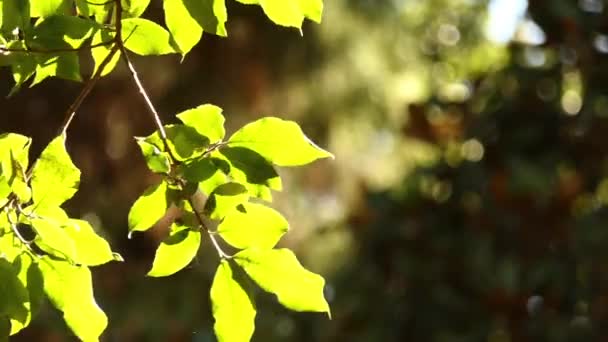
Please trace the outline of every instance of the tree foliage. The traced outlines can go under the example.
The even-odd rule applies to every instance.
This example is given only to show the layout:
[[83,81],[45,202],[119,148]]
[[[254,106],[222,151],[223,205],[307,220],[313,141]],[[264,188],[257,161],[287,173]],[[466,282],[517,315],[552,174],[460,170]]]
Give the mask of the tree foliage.
[[[330,312],[323,294],[324,278],[303,268],[290,250],[273,248],[288,229],[287,219],[268,205],[272,199],[271,191],[283,188],[275,166],[301,166],[332,155],[310,141],[295,122],[269,117],[251,122],[226,139],[222,109],[209,103],[176,114],[182,124],[164,125],[141,83],[128,53],[134,53],[141,56],[179,54],[184,58],[206,33],[227,36],[225,25],[228,17],[225,0],[164,0],[165,23],[158,23],[142,17],[151,1],[145,0],[95,2],[87,0],[0,0],[0,65],[9,67],[14,81],[11,95],[28,84],[30,88],[52,76],[82,82],[80,64],[86,50],[94,63],[94,73],[87,77],[82,91],[68,110],[58,135],[50,142],[36,161],[30,167],[28,153],[31,140],[27,137],[6,132],[0,136],[0,293],[1,336],[13,335],[26,327],[39,310],[45,296],[62,313],[67,325],[78,338],[87,341],[98,340],[109,320],[95,300],[89,267],[122,260],[87,221],[72,218],[60,207],[78,191],[80,171],[73,163],[66,148],[67,130],[80,105],[98,80],[112,71],[121,57],[129,69],[135,85],[146,103],[157,130],[148,136],[135,138],[150,171],[161,176],[161,181],[147,189],[132,206],[128,216],[129,235],[148,230],[172,207],[179,208],[182,215],[172,223],[169,234],[158,247],[149,276],[160,277],[172,275],[190,264],[202,244],[211,244],[221,259],[210,291],[217,338],[221,341],[248,341],[253,334],[256,316],[252,284],[276,296],[285,307],[298,311]],[[237,0],[244,4],[259,5],[270,20],[279,25],[300,29],[305,18],[321,22],[322,0],[256,1]]]

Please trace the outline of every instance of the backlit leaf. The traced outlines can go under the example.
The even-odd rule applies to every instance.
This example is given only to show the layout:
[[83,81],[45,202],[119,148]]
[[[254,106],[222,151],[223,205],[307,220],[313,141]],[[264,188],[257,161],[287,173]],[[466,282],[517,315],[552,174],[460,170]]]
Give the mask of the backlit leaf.
[[59,258],[66,259],[72,262],[79,262],[77,252],[76,245],[66,230],[62,226],[55,222],[48,220],[35,218],[31,220],[32,226],[37,234],[35,241],[36,245],[46,252]]
[[[95,47],[91,49],[91,53],[93,58],[94,63],[94,67],[93,74],[98,70],[101,64],[111,51],[113,45],[101,45]],[[93,36],[91,43],[93,45],[95,45],[111,41],[114,37],[113,33],[105,29],[99,29]],[[117,51],[112,58],[109,63],[105,66],[103,72],[102,70],[101,76],[104,76],[110,73],[116,66],[120,58],[120,51]]]
[[76,253],[78,257],[77,261],[81,264],[89,266],[94,266],[103,264],[116,259],[107,241],[96,233],[91,225],[87,221],[75,219],[69,219],[64,228],[67,234],[72,240],[76,249]]
[[132,206],[128,215],[128,221],[129,231],[145,231],[152,227],[158,220],[164,216],[168,207],[168,198],[167,183],[164,181],[156,185],[149,187]]
[[54,15],[68,14],[72,1],[64,0],[30,0],[30,12],[31,17],[46,17]]
[[289,27],[301,28],[304,17],[319,23],[321,21],[323,8],[323,4],[322,0],[236,0],[245,4],[259,4],[262,8],[267,16],[276,24]]
[[72,162],[65,148],[65,137],[61,135],[52,140],[49,144],[43,151],[33,169],[31,181],[33,200],[37,205],[46,206],[58,206],[74,195],[78,188],[80,177],[80,171]]
[[253,300],[248,292],[243,286],[245,279],[239,278],[234,269],[227,260],[222,260],[216,271],[210,292],[213,316],[215,321],[214,328],[216,336],[219,342],[248,342],[253,334],[255,326],[255,321],[256,311]]
[[217,160],[214,158],[203,158],[188,163],[180,167],[180,172],[187,181],[198,183],[203,192],[208,195],[216,188],[220,185],[226,183],[227,178],[225,174],[222,170],[222,160]]
[[280,239],[287,231],[289,227],[287,220],[277,211],[269,207],[260,204],[252,203],[244,203],[226,216],[218,226],[218,231],[221,237],[232,246],[240,249],[244,249],[252,247],[267,248],[273,248]]
[[251,196],[257,197],[269,201],[273,200],[271,190],[282,191],[282,181],[272,164],[255,151],[241,147],[231,147],[227,146],[220,149],[221,155],[225,157],[230,166],[229,170],[229,174],[234,180],[244,184]]
[[248,199],[247,189],[241,184],[233,182],[229,183],[226,183],[219,186],[212,192],[207,201],[205,207],[205,212],[208,213],[210,218],[218,220],[223,218],[230,212],[239,205],[246,202]]
[[196,255],[200,246],[201,236],[200,231],[181,226],[173,225],[169,236],[161,242],[156,252],[152,268],[148,273],[148,276],[158,277],[169,276],[179,271],[188,265]]
[[67,325],[74,333],[79,338],[84,341],[97,341],[99,337],[107,325],[107,318],[105,314],[97,304],[94,297],[92,283],[91,274],[89,270],[86,266],[79,266],[73,265],[65,261],[55,260],[47,256],[40,258],[39,266],[43,276],[44,292],[56,308],[63,312],[63,317]]
[[[175,157],[180,161],[192,158],[201,155],[209,144],[209,139],[206,137],[198,133],[194,128],[184,125],[177,124],[175,125],[164,125],[167,136],[169,146]],[[165,146],[158,131],[145,138],[145,141],[158,147],[161,151],[165,151]]]
[[23,323],[28,319],[28,308],[26,305],[29,301],[27,290],[18,278],[18,272],[9,261],[4,258],[0,257],[0,304],[0,317],[7,316],[16,321]]
[[171,37],[168,31],[159,25],[149,20],[141,18],[122,19],[122,37],[124,41],[124,46],[129,50],[135,53],[143,56],[152,55],[163,55],[177,52],[171,42]]
[[124,18],[135,18],[140,17],[148,6],[151,0],[121,0],[124,12],[123,15]]
[[240,147],[249,149],[256,152],[274,164],[281,166],[295,166],[307,164],[315,160],[322,158],[333,157],[333,155],[317,146],[305,136],[298,124],[292,121],[288,121],[273,117],[266,117],[253,122],[246,125],[233,134],[228,141],[229,147]]
[[11,319],[11,335],[15,334],[27,326],[30,322],[32,318],[38,311],[43,301],[44,297],[42,276],[37,264],[29,253],[21,253],[15,260],[13,263],[14,268],[18,271],[18,278],[27,290],[28,296],[28,301],[24,304],[28,311],[27,317],[23,322],[16,319]]
[[[20,164],[21,172],[28,168],[28,159],[29,147],[31,143],[31,139],[23,135],[11,133],[0,134],[0,173],[9,183],[16,172],[19,172],[18,168]],[[16,161],[19,165],[14,165]]]
[[136,142],[137,142],[141,150],[148,167],[152,171],[158,173],[167,173],[171,170],[171,165],[169,157],[167,153],[162,151],[157,147],[153,144],[146,142],[144,138],[136,138]]
[[193,128],[201,135],[207,138],[210,143],[216,143],[222,140],[225,134],[224,123],[225,120],[221,108],[210,104],[206,104],[185,111],[177,114],[178,119],[182,121],[185,125]]
[[287,249],[262,249],[252,248],[241,251],[234,256],[234,260],[243,268],[253,281],[266,291],[276,295],[280,303],[291,310],[300,311],[329,312],[329,306],[324,297],[323,290],[325,282],[322,277],[303,268],[293,253]]

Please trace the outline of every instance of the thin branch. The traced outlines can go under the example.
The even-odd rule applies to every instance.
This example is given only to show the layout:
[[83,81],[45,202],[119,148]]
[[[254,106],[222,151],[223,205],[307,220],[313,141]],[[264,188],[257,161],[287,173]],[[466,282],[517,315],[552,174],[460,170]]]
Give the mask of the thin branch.
[[200,226],[207,232],[210,239],[218,254],[222,259],[231,259],[232,257],[224,252],[218,242],[214,233],[215,232],[210,231],[204,222],[204,220],[201,215],[195,207],[194,202],[192,198],[188,198],[188,202],[192,208],[196,218]]
[[4,46],[0,46],[0,53],[6,54],[7,53],[26,53],[47,54],[69,52],[77,52],[81,51],[88,50],[98,47],[111,45],[115,42],[115,38],[111,40],[90,45],[83,45],[76,48],[64,48],[44,49],[40,49],[29,47],[24,49],[18,48],[9,48]]

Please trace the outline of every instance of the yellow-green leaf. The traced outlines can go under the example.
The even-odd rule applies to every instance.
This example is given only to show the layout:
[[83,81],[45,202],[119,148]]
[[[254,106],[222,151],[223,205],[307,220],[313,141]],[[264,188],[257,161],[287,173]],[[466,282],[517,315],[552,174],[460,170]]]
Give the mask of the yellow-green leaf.
[[293,253],[287,249],[262,249],[253,248],[238,252],[233,259],[243,268],[253,281],[266,291],[276,295],[280,303],[291,310],[300,311],[329,312],[329,306],[324,297],[323,292],[325,282],[322,277],[303,268]]
[[72,262],[79,262],[76,246],[74,242],[66,230],[61,225],[49,220],[35,218],[31,220],[31,223],[33,228],[37,234],[35,241],[36,245],[46,252],[59,258],[66,259]]
[[210,292],[213,316],[215,321],[214,328],[216,336],[219,342],[248,342],[253,334],[255,326],[255,321],[256,311],[252,297],[242,285],[246,279],[238,278],[228,260],[222,260],[217,269]]
[[236,0],[245,4],[257,4],[261,6],[264,12],[270,20],[279,25],[290,27],[301,28],[303,20],[307,18],[318,23],[321,22],[323,7],[323,0]]
[[211,219],[219,220],[223,218],[240,204],[245,203],[248,199],[247,189],[241,183],[230,182],[218,186],[211,194],[205,205],[205,211]]
[[124,46],[129,50],[135,53],[143,56],[152,55],[161,55],[179,52],[172,46],[170,33],[162,27],[154,22],[143,18],[122,19],[122,37],[124,42]]
[[317,159],[324,158],[333,157],[333,155],[319,147],[306,137],[297,123],[273,117],[266,117],[253,122],[246,125],[233,134],[228,141],[229,147],[240,147],[252,150],[259,154],[275,165],[284,166],[295,166],[307,164]]
[[31,180],[32,194],[34,203],[40,206],[58,206],[74,195],[78,188],[80,177],[80,171],[72,162],[65,148],[65,137],[62,135],[55,138],[43,151],[34,167]]
[[280,239],[287,231],[289,227],[287,220],[277,211],[264,205],[255,203],[244,203],[228,214],[219,225],[217,230],[222,238],[231,245],[240,249],[244,249],[252,247],[267,248],[273,248]]
[[225,119],[222,113],[222,108],[210,104],[206,104],[185,111],[177,114],[178,119],[182,121],[185,125],[193,128],[201,135],[207,138],[210,143],[216,143],[222,140],[225,134],[224,123]]
[[116,259],[115,255],[112,251],[107,241],[96,233],[91,225],[87,221],[75,219],[69,219],[64,229],[75,245],[78,262],[85,265],[92,266],[100,265]]
[[84,341],[97,341],[102,332],[105,330],[108,321],[105,314],[95,301],[90,270],[85,266],[77,266],[64,261],[56,260],[44,255],[39,262],[39,266],[43,276],[44,292],[56,308],[63,312],[63,317],[67,325],[77,337]]
[[179,271],[188,265],[196,255],[200,245],[201,237],[200,231],[191,229],[183,226],[173,225],[169,236],[161,242],[156,252],[152,268],[148,273],[148,276],[158,277],[169,276]]
[[152,227],[158,220],[164,216],[168,207],[169,203],[167,187],[167,183],[164,181],[156,185],[149,187],[132,206],[128,215],[128,221],[129,231],[145,231]]

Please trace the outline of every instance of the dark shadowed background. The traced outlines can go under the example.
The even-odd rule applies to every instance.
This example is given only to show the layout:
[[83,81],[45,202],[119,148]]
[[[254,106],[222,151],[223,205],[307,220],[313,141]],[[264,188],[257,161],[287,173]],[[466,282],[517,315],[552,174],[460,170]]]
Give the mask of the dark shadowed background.
[[[273,115],[296,120],[313,140],[334,153],[337,159],[317,162],[304,168],[279,170],[286,183],[274,204],[290,220],[292,229],[281,243],[294,249],[304,265],[325,276],[333,320],[319,314],[287,312],[272,296],[260,293],[254,341],[489,341],[608,341],[608,0],[474,0],[326,0],[323,24],[305,23],[302,37],[297,30],[275,27],[258,8],[229,1],[228,39],[208,35],[180,64],[179,56],[134,58],[143,81],[167,123],[174,122],[176,113],[206,102],[224,107],[229,133],[260,116]],[[217,259],[207,240],[193,265],[170,278],[145,278],[163,231],[161,226],[127,240],[127,215],[130,205],[155,178],[147,169],[132,136],[148,135],[155,129],[123,65],[101,82],[85,102],[68,133],[68,149],[83,174],[80,192],[66,204],[71,216],[88,219],[127,260],[93,269],[97,300],[111,319],[103,341],[215,341],[208,293]],[[22,133],[34,138],[34,156],[52,139],[81,85],[52,79],[0,102],[0,130]],[[15,337],[15,341],[72,341],[59,313],[47,306],[30,327]],[[162,20],[162,1],[154,1],[144,16]],[[11,85],[8,70],[0,70],[0,93],[7,94]]]

